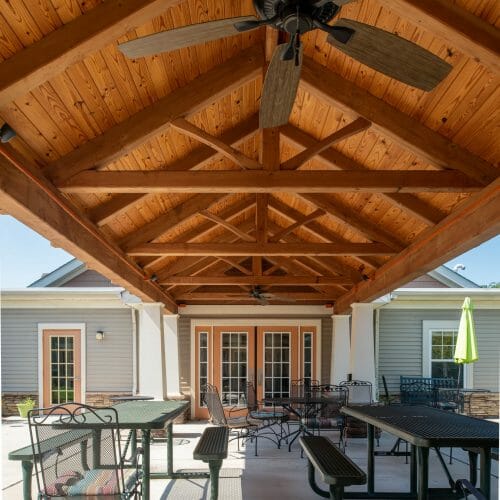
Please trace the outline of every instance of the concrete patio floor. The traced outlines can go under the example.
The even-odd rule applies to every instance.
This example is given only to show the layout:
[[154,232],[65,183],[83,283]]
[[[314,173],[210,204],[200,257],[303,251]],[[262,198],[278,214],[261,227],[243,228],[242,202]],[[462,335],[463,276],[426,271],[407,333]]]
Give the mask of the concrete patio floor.
[[[275,500],[282,497],[291,500],[320,499],[308,486],[306,471],[306,459],[300,459],[300,446],[296,441],[290,454],[286,448],[279,449],[267,440],[260,440],[259,445],[259,456],[255,457],[253,445],[249,444],[248,449],[243,448],[238,453],[236,440],[231,442],[229,456],[224,462],[221,474],[219,500]],[[2,499],[7,500],[22,500],[21,463],[7,460],[8,452],[29,444],[29,433],[26,420],[10,418],[2,420]],[[208,469],[205,463],[192,460],[193,450],[205,426],[206,422],[191,422],[174,426],[175,439],[174,448],[174,469],[179,470]],[[151,485],[151,498],[155,500],[169,499],[178,500],[209,499],[209,480],[195,480],[152,480]],[[409,465],[405,463],[404,457],[376,457],[376,489],[387,491],[404,491],[409,489]],[[347,454],[359,465],[366,470],[366,439],[350,439],[346,450]],[[461,450],[455,449],[453,453],[453,464],[448,467],[454,479],[468,477],[468,456]],[[446,478],[434,452],[431,452],[430,469],[430,487],[447,487]],[[159,442],[152,445],[152,471],[158,471],[166,469],[166,443]],[[498,499],[498,463],[493,461],[492,478],[492,498]],[[390,449],[396,440],[393,436],[383,432],[380,442],[380,450]],[[337,433],[328,433],[324,435],[337,439]],[[443,453],[448,459],[449,450],[444,448]],[[33,491],[36,492],[36,483],[33,479]]]

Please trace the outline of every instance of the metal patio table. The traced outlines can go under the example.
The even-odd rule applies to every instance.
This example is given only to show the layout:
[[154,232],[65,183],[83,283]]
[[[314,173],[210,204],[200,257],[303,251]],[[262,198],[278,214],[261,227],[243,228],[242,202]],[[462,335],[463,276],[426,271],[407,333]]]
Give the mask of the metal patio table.
[[[398,406],[344,406],[340,412],[368,423],[367,493],[345,493],[345,498],[416,498],[420,500],[427,500],[434,493],[442,498],[446,495],[447,489],[428,489],[429,449],[443,447],[475,447],[480,449],[480,487],[483,494],[490,499],[490,489],[491,448],[498,446],[499,428],[497,423],[470,417],[425,406],[402,405]],[[411,447],[410,492],[406,493],[382,492],[375,492],[374,427],[382,429],[410,443]],[[451,498],[456,498],[450,489],[447,496]]]
[[[127,401],[113,406],[117,410],[120,429],[141,430],[142,434],[142,446],[144,451],[143,462],[143,499],[150,500],[150,479],[158,478],[175,479],[199,477],[208,478],[209,473],[173,473],[173,441],[172,424],[175,418],[183,413],[188,405],[188,401]],[[150,451],[151,431],[166,428],[167,438],[167,473],[150,473]],[[23,491],[25,500],[31,500],[31,481],[33,465],[33,457],[30,445],[25,455],[8,458],[22,460],[23,472]],[[106,428],[105,424],[95,421],[95,417],[89,417],[83,427],[91,429],[94,434],[94,444],[93,448],[94,458],[94,463],[99,463],[99,438],[100,430]],[[71,424],[66,425],[58,423],[56,424],[71,429]]]
[[[290,442],[288,447],[290,452],[293,442],[302,434],[306,434],[311,435],[312,433],[308,431],[305,421],[308,418],[314,417],[318,413],[327,405],[332,403],[332,399],[327,397],[317,396],[311,396],[303,395],[305,396],[282,397],[264,398],[264,402],[266,405],[281,406],[289,412],[297,416],[299,425],[298,430],[292,432],[280,438],[280,444],[283,439],[288,440],[289,436],[294,436]],[[300,413],[296,407],[301,406],[304,408],[304,412]]]

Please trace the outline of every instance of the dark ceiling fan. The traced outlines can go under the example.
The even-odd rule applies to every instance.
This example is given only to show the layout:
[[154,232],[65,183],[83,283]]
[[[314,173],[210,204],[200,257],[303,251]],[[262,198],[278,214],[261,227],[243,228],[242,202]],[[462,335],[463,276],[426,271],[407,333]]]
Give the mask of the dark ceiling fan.
[[[285,297],[281,297],[272,293],[266,292],[264,290],[261,286],[257,285],[251,288],[248,292],[249,298],[254,299],[261,305],[268,305],[269,301],[288,302],[295,302],[294,298]],[[228,296],[241,298],[241,293],[236,294],[228,294]]]
[[327,42],[349,56],[374,69],[404,83],[429,92],[448,75],[452,66],[432,53],[413,43],[394,34],[366,24],[347,19],[338,19],[331,25],[327,24],[339,13],[340,7],[354,0],[252,0],[259,18],[252,16],[238,17],[185,26],[139,38],[119,45],[119,49],[129,58],[141,57],[182,48],[222,38],[268,25],[289,34],[289,43],[279,44],[274,53],[266,74],[260,108],[260,128],[276,127],[287,123],[294,103],[299,81],[302,62],[302,50],[301,35],[317,28],[328,33]]

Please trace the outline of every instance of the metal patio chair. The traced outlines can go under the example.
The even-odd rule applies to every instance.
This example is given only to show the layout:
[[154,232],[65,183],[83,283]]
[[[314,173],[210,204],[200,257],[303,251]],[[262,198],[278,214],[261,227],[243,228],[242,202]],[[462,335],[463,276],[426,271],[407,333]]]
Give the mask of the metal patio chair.
[[[204,389],[204,400],[207,406],[210,418],[209,422],[217,426],[224,426],[237,435],[229,440],[237,439],[238,452],[240,449],[240,439],[244,441],[250,440],[251,441],[255,440],[255,454],[257,457],[257,431],[262,422],[256,419],[252,419],[248,414],[231,417],[231,414],[237,412],[241,414],[242,411],[248,411],[244,407],[230,407],[225,410],[217,388],[211,384],[207,384]],[[230,417],[226,417],[226,411]]]
[[[97,408],[77,403],[73,403],[31,410],[28,415],[30,435],[34,456],[39,458],[34,462],[39,493],[38,498],[43,499],[64,497],[121,499],[140,498],[142,473],[139,459],[134,467],[125,467],[121,457],[118,414],[114,408]],[[137,449],[137,458],[142,454],[142,449]]]

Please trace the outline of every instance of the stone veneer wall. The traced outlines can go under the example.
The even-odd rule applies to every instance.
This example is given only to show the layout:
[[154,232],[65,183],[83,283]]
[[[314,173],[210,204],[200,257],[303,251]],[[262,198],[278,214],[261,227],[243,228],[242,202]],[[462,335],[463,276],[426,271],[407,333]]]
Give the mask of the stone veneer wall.
[[[38,406],[38,394],[28,393],[2,393],[2,417],[13,416],[18,416],[18,411],[16,405],[20,401],[29,397],[36,402],[35,407]],[[86,404],[98,407],[111,406],[115,403],[110,400],[111,397],[130,396],[131,392],[86,392]],[[189,412],[189,404],[187,410],[181,415],[175,419],[174,423],[178,424],[186,422],[190,413]]]
[[465,413],[471,416],[481,418],[499,418],[500,398],[500,393],[473,393],[465,399],[464,410]]
[[2,417],[14,416],[19,415],[18,410],[16,404],[29,397],[35,401],[35,408],[38,404],[38,394],[20,392],[18,393],[2,393]]

